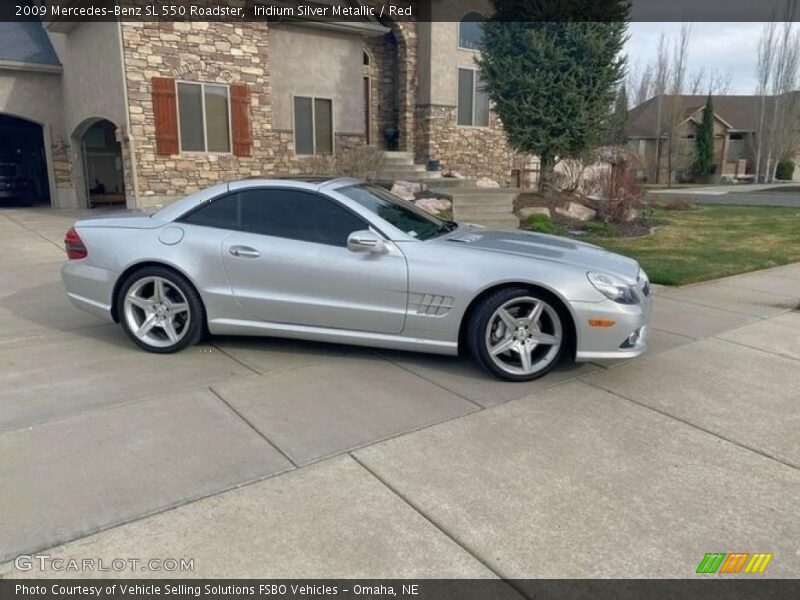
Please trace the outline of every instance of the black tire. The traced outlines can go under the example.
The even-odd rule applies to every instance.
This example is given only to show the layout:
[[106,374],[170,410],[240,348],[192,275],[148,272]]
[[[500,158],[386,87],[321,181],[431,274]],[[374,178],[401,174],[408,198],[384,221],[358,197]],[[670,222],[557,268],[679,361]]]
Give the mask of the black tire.
[[[130,339],[139,347],[151,353],[164,354],[174,353],[182,350],[201,341],[206,331],[206,316],[204,306],[200,297],[193,285],[182,275],[167,267],[149,266],[136,271],[129,276],[120,288],[117,298],[117,312],[121,326]],[[131,288],[150,278],[161,278],[182,293],[188,306],[188,321],[179,340],[173,344],[164,339],[165,346],[155,346],[139,338],[131,328],[131,324],[127,318],[125,301]],[[174,294],[174,289],[168,292]]]
[[[468,350],[474,361],[484,370],[500,379],[513,382],[522,382],[531,381],[545,376],[560,362],[570,344],[570,319],[560,302],[551,295],[538,290],[521,287],[510,287],[495,291],[481,301],[472,312],[466,325],[465,339]],[[491,357],[486,341],[487,329],[490,320],[498,309],[507,303],[517,298],[532,298],[544,302],[551,307],[560,321],[561,335],[561,342],[555,355],[549,359],[548,363],[535,373],[525,375],[509,373],[498,366]]]

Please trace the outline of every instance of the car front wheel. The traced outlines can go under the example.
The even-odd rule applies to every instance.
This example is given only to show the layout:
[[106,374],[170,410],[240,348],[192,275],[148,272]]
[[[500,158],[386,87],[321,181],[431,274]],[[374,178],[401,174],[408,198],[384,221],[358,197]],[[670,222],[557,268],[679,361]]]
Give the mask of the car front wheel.
[[173,353],[198,342],[203,335],[205,315],[202,303],[197,293],[185,278],[168,269],[160,267],[148,267],[136,272],[128,278],[121,288],[118,303],[121,323],[128,336],[140,347],[153,353]]
[[564,320],[555,302],[548,296],[542,293],[522,288],[512,288],[497,291],[484,299],[474,312],[468,326],[467,339],[470,352],[477,363],[490,373],[508,381],[529,381],[544,376],[557,364],[566,345]]

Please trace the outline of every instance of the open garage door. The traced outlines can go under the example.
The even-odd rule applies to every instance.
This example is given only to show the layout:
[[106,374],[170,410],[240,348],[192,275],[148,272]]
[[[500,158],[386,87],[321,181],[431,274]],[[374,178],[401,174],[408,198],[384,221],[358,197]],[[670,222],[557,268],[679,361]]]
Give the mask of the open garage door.
[[0,114],[0,206],[11,205],[23,205],[28,206],[40,204],[49,205],[51,201],[47,167],[47,159],[44,147],[43,133],[41,125],[18,117]]

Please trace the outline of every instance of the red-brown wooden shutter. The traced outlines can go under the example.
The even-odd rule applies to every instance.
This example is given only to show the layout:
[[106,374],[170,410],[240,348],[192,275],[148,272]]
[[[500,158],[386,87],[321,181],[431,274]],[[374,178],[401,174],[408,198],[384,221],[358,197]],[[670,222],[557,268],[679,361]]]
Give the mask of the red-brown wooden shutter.
[[234,84],[230,86],[231,106],[231,113],[233,152],[234,156],[252,156],[252,141],[250,117],[250,92],[247,84]]
[[151,79],[153,106],[155,121],[156,143],[156,150],[158,155],[172,155],[179,154],[177,102],[175,81],[171,78],[154,77]]

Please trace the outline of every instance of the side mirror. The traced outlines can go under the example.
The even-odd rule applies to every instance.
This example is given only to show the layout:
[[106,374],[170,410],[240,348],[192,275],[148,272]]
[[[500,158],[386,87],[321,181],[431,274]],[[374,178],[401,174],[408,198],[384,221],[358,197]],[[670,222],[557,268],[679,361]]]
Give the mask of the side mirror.
[[384,239],[378,234],[369,230],[362,230],[351,233],[348,237],[347,244],[348,250],[352,252],[360,252],[379,253],[385,251]]

